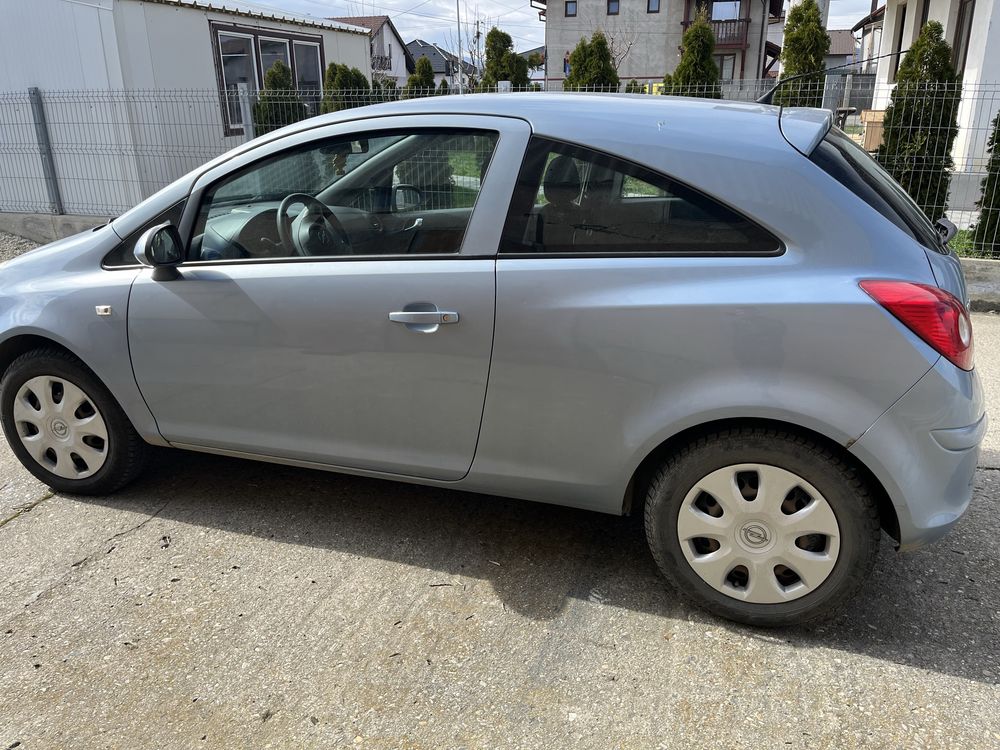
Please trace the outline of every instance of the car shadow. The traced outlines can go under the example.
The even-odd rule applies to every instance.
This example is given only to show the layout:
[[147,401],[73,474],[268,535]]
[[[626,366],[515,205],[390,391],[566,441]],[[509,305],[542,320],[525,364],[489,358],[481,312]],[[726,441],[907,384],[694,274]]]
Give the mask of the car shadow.
[[178,451],[158,450],[152,465],[141,479],[114,497],[82,500],[197,525],[421,567],[441,574],[471,576],[489,581],[506,608],[538,621],[557,617],[572,597],[665,617],[722,625],[747,637],[788,643],[798,647],[842,650],[991,684],[1000,683],[1000,590],[995,584],[1000,567],[997,503],[1000,498],[1000,472],[980,471],[975,502],[958,527],[940,543],[911,554],[897,556],[887,536],[873,575],[843,616],[818,628],[755,629],[718,620],[682,602],[655,569],[637,520],[541,504]]

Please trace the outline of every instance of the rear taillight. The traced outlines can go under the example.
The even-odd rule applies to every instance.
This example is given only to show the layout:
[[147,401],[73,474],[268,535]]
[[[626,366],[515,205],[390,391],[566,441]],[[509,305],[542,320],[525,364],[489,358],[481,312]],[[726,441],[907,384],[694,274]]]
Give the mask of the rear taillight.
[[972,326],[967,310],[960,300],[946,291],[934,286],[902,281],[884,280],[866,280],[859,283],[865,292],[929,345],[954,364],[964,370],[970,370],[974,367]]

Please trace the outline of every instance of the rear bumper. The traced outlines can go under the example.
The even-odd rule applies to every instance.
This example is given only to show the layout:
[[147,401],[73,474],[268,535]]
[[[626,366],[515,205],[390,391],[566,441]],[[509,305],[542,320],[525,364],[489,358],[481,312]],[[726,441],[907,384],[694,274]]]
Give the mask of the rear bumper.
[[871,426],[849,450],[875,474],[887,492],[897,515],[900,550],[913,549],[936,540],[948,532],[966,510],[971,500],[980,447],[987,425],[982,388],[977,373],[961,371],[942,357],[929,372]]

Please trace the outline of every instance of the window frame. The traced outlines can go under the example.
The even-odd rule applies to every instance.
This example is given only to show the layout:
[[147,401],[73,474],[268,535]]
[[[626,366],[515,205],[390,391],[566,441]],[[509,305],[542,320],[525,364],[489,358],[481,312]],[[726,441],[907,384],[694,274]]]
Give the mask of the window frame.
[[[700,257],[719,258],[746,257],[778,257],[785,253],[786,247],[781,238],[726,201],[697,188],[664,172],[636,162],[628,158],[585,144],[558,139],[549,136],[533,135],[524,153],[505,218],[497,254],[498,259],[549,259],[564,258],[571,259],[648,258],[652,257],[675,258]],[[716,204],[731,212],[771,238],[776,246],[774,250],[763,251],[638,250],[622,252],[609,252],[602,250],[591,252],[544,252],[532,250],[508,251],[506,247],[524,247],[523,239],[527,230],[527,221],[522,222],[517,216],[519,196],[530,161],[554,152],[573,157],[572,151],[580,149],[623,166],[627,171],[612,167],[623,175],[628,175],[652,185],[646,175],[666,181]],[[534,190],[523,189],[533,202],[544,178],[544,164]],[[628,200],[645,200],[637,198]]]
[[[620,14],[620,8],[621,0],[607,0],[606,4],[607,12],[607,16],[615,16]],[[614,5],[614,10],[612,10],[612,5]]]
[[[648,15],[649,14],[659,13],[661,9],[661,0],[647,0],[647,7],[646,11]],[[655,9],[653,9],[653,4],[655,1]]]
[[[566,0],[564,4],[564,17],[576,17],[578,10],[578,0]],[[572,4],[573,9],[572,14],[569,9]]]
[[221,34],[250,38],[256,91],[262,90],[265,72],[262,68],[260,40],[285,42],[288,55],[293,84],[298,91],[298,73],[294,53],[294,44],[299,43],[316,45],[319,50],[320,66],[320,82],[326,67],[324,41],[321,35],[297,32],[293,33],[267,27],[251,27],[233,23],[210,20],[208,23],[216,74],[216,81],[220,96],[220,106],[222,115],[223,133],[225,137],[245,135],[245,124],[230,124],[227,106],[225,83],[222,63]]
[[963,77],[968,58],[968,50],[975,18],[976,0],[959,0],[952,49],[952,62],[958,74]]
[[[490,214],[502,200],[505,206],[520,166],[520,160],[530,137],[530,127],[524,121],[481,115],[435,115],[433,125],[427,117],[407,115],[340,123],[294,133],[239,155],[199,176],[187,196],[182,218],[177,226],[185,249],[185,259],[179,268],[221,267],[281,263],[397,262],[410,261],[496,259],[502,226],[494,220],[481,218],[483,213]],[[458,252],[444,253],[326,256],[300,256],[204,260],[187,258],[201,206],[207,192],[219,182],[234,176],[248,167],[283,153],[298,150],[331,138],[377,137],[402,130],[417,132],[446,131],[489,132],[497,134],[497,141],[478,196],[474,205]],[[492,247],[487,253],[473,248]]]
[[240,135],[245,133],[245,123],[234,124],[230,120],[229,104],[223,64],[222,37],[227,36],[249,39],[250,45],[250,61],[254,79],[254,90],[259,90],[261,86],[258,71],[256,45],[252,35],[224,30],[215,32],[215,43],[213,47],[215,54],[216,69],[225,136]]

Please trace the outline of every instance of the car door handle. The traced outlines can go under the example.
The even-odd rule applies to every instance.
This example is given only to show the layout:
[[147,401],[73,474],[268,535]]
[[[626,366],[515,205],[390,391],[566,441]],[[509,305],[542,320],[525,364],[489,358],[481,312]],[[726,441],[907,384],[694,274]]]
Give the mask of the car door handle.
[[414,325],[427,325],[450,324],[459,322],[459,315],[457,312],[445,311],[397,311],[389,313],[388,317],[390,321],[403,324]]

